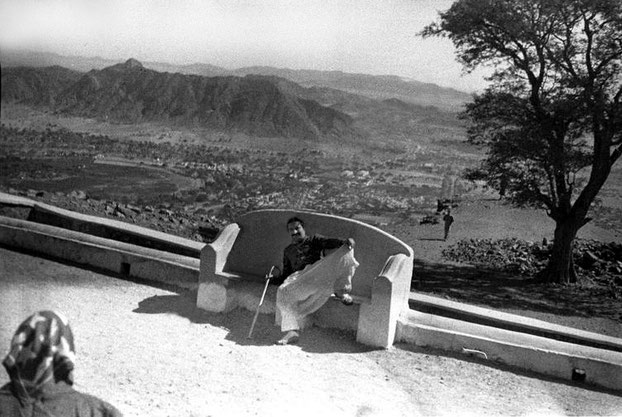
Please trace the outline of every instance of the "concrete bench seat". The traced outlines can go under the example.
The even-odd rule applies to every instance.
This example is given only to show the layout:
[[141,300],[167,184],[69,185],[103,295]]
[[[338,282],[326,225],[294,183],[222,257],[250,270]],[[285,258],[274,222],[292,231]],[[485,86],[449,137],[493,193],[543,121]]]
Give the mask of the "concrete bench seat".
[[[242,274],[227,272],[220,272],[215,275],[223,279],[234,281],[241,281],[258,282],[264,279],[261,275]],[[356,295],[352,295],[352,299],[354,304],[371,304],[371,298]],[[342,302],[340,298],[333,294],[330,298],[340,302]]]
[[[229,281],[243,281],[252,282],[256,283],[262,281],[264,278],[258,275],[242,274],[233,273],[229,272],[220,272],[216,275],[222,279],[225,279]],[[371,298],[356,295],[352,295],[352,300],[354,304],[371,304]],[[340,298],[333,294],[329,299],[341,302]]]
[[[345,306],[335,296],[310,318],[314,325],[355,330],[358,341],[371,346],[388,347],[394,343],[397,320],[401,312],[408,308],[408,300],[413,264],[413,250],[400,240],[377,228],[359,221],[332,215],[301,211],[270,209],[247,213],[223,229],[212,243],[202,249],[197,307],[213,312],[226,312],[236,308],[256,309],[264,284],[264,276],[273,264],[282,268],[283,249],[292,241],[286,230],[286,221],[295,215],[304,221],[307,233],[342,238],[352,237],[356,242],[354,254],[360,265],[352,279],[354,306]],[[260,312],[274,313],[276,287],[271,285]]]

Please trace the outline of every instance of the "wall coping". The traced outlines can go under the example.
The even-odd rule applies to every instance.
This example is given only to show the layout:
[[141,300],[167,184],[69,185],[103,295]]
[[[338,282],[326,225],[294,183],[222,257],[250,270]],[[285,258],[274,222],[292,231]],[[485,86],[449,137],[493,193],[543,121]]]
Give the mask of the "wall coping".
[[200,252],[205,243],[195,241],[142,227],[128,223],[96,216],[79,213],[60,208],[23,197],[0,192],[0,205],[27,207],[33,208],[37,207],[50,212],[78,220],[103,226],[124,232],[147,237],[151,239],[171,244],[170,243]]
[[417,346],[450,351],[480,358],[495,363],[503,363],[516,368],[529,370],[537,373],[567,380],[572,380],[581,375],[577,380],[587,384],[604,387],[618,391],[622,390],[622,353],[620,352],[556,340],[531,334],[519,332],[422,312],[415,310],[408,310],[399,318],[396,343],[408,343]]
[[29,221],[2,216],[0,216],[0,226],[12,228],[13,229],[24,230],[81,244],[93,246],[106,249],[115,250],[141,256],[147,258],[163,261],[184,267],[189,267],[198,271],[199,267],[199,259],[141,246],[100,237],[58,227]]
[[434,314],[449,313],[449,317],[454,317],[464,321],[479,323],[490,323],[487,325],[506,329],[554,339],[556,335],[562,336],[558,339],[572,340],[575,345],[590,345],[622,353],[622,339],[570,327],[555,324],[544,321],[515,314],[506,313],[491,309],[470,305],[423,294],[411,292],[409,299],[410,309],[429,311]]

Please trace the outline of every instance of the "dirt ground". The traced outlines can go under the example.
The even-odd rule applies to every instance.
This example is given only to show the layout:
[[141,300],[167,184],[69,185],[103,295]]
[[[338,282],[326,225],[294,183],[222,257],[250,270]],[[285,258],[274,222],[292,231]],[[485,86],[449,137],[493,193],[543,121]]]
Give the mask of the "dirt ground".
[[[75,334],[77,347],[77,388],[104,398],[118,407],[127,416],[310,416],[551,415],[622,415],[621,394],[548,378],[468,357],[401,345],[386,350],[371,350],[355,342],[352,333],[316,328],[304,332],[299,345],[281,347],[273,344],[280,334],[270,315],[260,315],[253,340],[246,339],[253,312],[237,310],[223,316],[196,310],[194,293],[181,293],[118,278],[0,248],[0,348],[6,352],[13,332],[24,317],[39,309],[58,309],[68,315]],[[396,223],[390,231],[412,245],[418,262],[414,272],[421,290],[476,304],[491,305],[503,310],[618,336],[622,335],[619,314],[622,309],[620,303],[586,313],[578,307],[568,311],[573,299],[543,298],[542,305],[525,303],[532,291],[511,280],[464,265],[447,263],[440,255],[443,247],[468,235],[480,236],[529,235],[535,240],[548,235],[546,218],[540,219],[537,214],[509,211],[493,202],[471,202],[455,210],[456,223],[448,243],[438,239],[443,227]],[[619,239],[619,233],[595,228],[583,230],[585,236]],[[0,384],[8,381],[5,373],[1,373]],[[523,223],[515,228],[499,226]]]
[[[261,314],[253,340],[246,339],[253,313],[238,310],[226,315],[207,314],[195,308],[193,294],[182,294],[127,281],[0,248],[0,302],[2,314],[0,325],[0,345],[8,348],[10,337],[20,321],[33,311],[40,309],[58,309],[70,318],[77,344],[76,388],[97,395],[116,405],[127,416],[336,416],[497,415],[621,415],[622,396],[544,378],[467,358],[398,345],[390,350],[371,350],[354,342],[352,334],[316,328],[306,331],[298,345],[281,347],[273,344],[279,335],[271,316]],[[3,373],[0,384],[8,380]]]

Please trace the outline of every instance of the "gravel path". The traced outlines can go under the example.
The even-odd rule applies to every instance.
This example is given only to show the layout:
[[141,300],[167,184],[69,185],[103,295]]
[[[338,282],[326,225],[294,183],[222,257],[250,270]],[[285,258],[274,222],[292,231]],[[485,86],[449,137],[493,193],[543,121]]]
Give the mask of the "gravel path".
[[[0,352],[6,353],[12,335],[18,324],[36,309],[58,309],[68,316],[75,334],[77,350],[76,388],[96,395],[114,404],[127,416],[396,416],[443,415],[622,415],[622,396],[515,372],[496,365],[437,352],[398,346],[389,350],[370,350],[354,341],[352,334],[317,328],[304,332],[299,345],[282,347],[273,344],[280,334],[271,316],[261,314],[253,341],[245,339],[253,314],[238,310],[226,315],[209,314],[195,308],[192,294],[182,294],[135,283],[0,248]],[[7,375],[1,372],[0,384],[7,382]]]

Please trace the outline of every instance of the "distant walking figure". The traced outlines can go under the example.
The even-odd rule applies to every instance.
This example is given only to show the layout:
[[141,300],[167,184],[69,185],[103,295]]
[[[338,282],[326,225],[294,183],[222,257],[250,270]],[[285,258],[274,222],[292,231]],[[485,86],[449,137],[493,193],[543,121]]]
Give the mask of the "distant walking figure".
[[453,216],[451,216],[449,208],[447,208],[443,217],[444,225],[444,240],[446,240],[449,234],[449,231],[451,226],[454,221],[454,220]]

